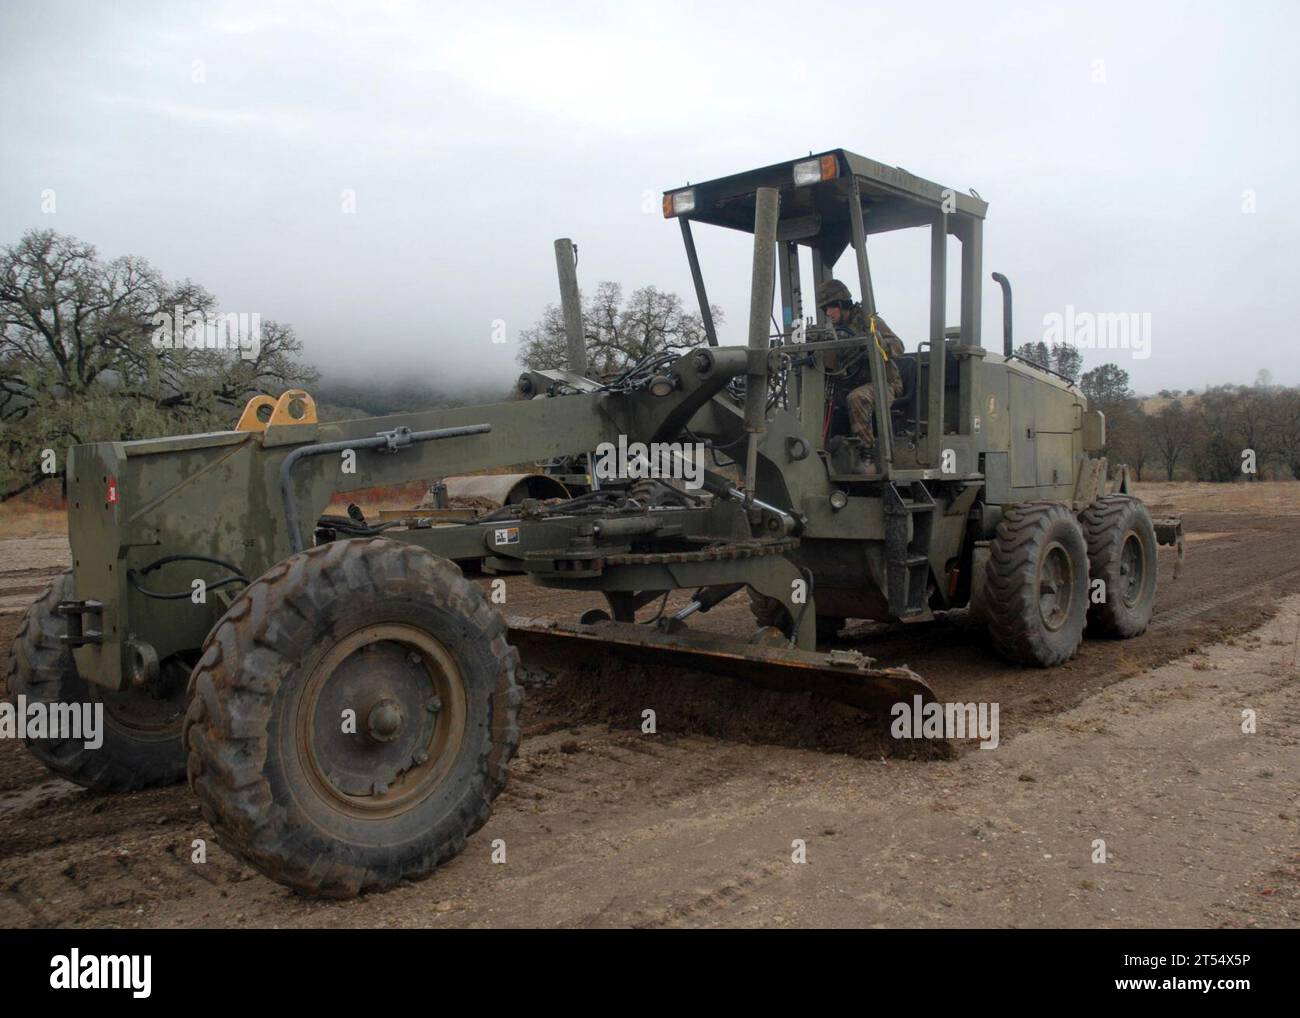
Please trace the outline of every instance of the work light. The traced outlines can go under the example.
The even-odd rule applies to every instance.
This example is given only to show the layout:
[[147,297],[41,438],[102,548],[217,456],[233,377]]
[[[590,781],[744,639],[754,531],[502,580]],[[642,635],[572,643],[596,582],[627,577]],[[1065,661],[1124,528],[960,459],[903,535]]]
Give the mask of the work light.
[[803,186],[835,178],[838,174],[838,164],[835,155],[826,155],[797,163],[793,166],[793,179],[795,186]]
[[663,195],[663,214],[665,218],[669,218],[691,212],[695,207],[695,195],[692,188]]

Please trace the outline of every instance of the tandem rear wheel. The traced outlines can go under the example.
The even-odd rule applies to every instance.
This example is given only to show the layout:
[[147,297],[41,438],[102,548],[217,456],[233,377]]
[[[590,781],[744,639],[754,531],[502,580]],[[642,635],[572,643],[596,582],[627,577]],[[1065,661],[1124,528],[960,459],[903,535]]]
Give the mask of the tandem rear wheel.
[[1087,617],[1089,562],[1083,530],[1067,504],[1050,502],[1027,502],[1007,506],[991,543],[985,578],[985,608],[989,633],[996,650],[1014,662],[1045,667],[1057,665],[1072,657],[1081,641]]
[[1146,505],[1135,496],[1115,494],[1103,496],[1085,509],[1080,518],[1088,549],[1091,583],[1102,581],[1101,597],[1091,599],[1087,621],[1088,635],[1130,638],[1145,632],[1153,611],[1157,585],[1157,536]]

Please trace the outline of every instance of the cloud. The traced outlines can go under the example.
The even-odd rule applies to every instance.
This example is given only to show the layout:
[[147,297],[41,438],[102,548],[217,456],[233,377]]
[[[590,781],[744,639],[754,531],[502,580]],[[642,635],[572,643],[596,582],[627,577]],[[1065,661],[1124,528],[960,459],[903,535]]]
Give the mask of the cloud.
[[[0,68],[5,105],[0,240],[49,225],[93,242],[106,254],[142,254],[170,276],[192,276],[230,305],[295,323],[313,358],[337,370],[479,381],[513,375],[512,347],[488,346],[489,323],[501,318],[514,336],[557,297],[551,240],[570,235],[581,246],[580,282],[654,283],[693,299],[678,232],[657,213],[658,191],[840,145],[963,190],[974,185],[990,203],[983,265],[1009,274],[1015,288],[1017,335],[1029,340],[1050,311],[1151,312],[1152,357],[1124,365],[1139,389],[1182,388],[1271,369],[1278,382],[1299,382],[1284,302],[1299,256],[1300,215],[1288,198],[1299,160],[1300,72],[1290,52],[1299,17],[1289,4],[1242,8],[1104,3],[1069,10],[1027,1],[993,9],[972,24],[966,4],[940,1],[920,20],[911,9],[725,2],[714,4],[439,5],[141,4],[124,7],[55,3],[0,8],[0,37],[15,41]],[[924,237],[872,240],[877,298],[911,347],[929,331]],[[729,312],[723,337],[740,343],[747,316],[749,253],[744,235],[697,230],[710,297]],[[984,280],[984,337],[995,347],[1001,330],[997,288]],[[57,222],[41,211],[39,194],[58,191]],[[356,192],[356,214],[343,212],[343,190]],[[1244,190],[1255,192],[1256,213],[1241,211]]]

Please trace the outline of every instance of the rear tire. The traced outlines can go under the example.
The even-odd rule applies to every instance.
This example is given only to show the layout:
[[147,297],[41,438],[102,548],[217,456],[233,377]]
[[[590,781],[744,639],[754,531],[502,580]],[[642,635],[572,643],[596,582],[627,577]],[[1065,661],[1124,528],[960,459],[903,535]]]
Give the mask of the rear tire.
[[185,775],[186,764],[182,738],[185,686],[189,668],[178,656],[163,662],[159,684],[151,690],[130,689],[117,693],[82,678],[78,673],[71,650],[59,638],[67,633],[67,620],[54,612],[58,603],[74,598],[72,572],[68,571],[59,576],[27,612],[12,645],[5,681],[10,694],[45,704],[103,704],[102,745],[87,749],[84,739],[25,739],[28,749],[51,771],[89,789],[122,792],[178,783]]
[[1104,496],[1086,508],[1080,518],[1088,548],[1091,581],[1104,581],[1105,601],[1089,605],[1087,627],[1089,635],[1129,638],[1139,635],[1147,628],[1153,611],[1157,584],[1158,564],[1156,535],[1148,512],[1141,500],[1133,496],[1116,494]]
[[491,802],[503,788],[519,739],[518,653],[506,643],[504,619],[456,566],[417,547],[381,539],[355,539],[324,544],[280,562],[246,589],[212,630],[192,679],[194,695],[186,725],[190,782],[221,843],[260,872],[303,893],[343,898],[424,877],[463,849],[467,840],[488,818]]
[[1069,508],[1062,503],[1034,502],[1008,506],[991,544],[986,576],[986,594],[989,634],[998,651],[1014,662],[1048,667],[1062,663],[1074,655],[1081,640],[1087,614],[1088,556],[1082,529]]

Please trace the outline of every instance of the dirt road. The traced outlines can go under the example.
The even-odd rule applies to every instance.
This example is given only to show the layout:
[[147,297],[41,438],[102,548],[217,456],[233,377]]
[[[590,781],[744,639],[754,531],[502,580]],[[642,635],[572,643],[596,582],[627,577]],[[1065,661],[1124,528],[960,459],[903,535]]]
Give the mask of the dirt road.
[[[509,787],[465,852],[428,881],[344,904],[302,900],[237,863],[214,843],[187,787],[106,797],[50,777],[18,743],[0,740],[0,926],[754,925],[1295,926],[1300,915],[1300,669],[1300,485],[1159,486],[1142,490],[1151,505],[1183,512],[1190,538],[1183,576],[1172,581],[1173,554],[1162,549],[1157,615],[1148,634],[1129,642],[1087,641],[1074,661],[1053,671],[1008,669],[961,616],[918,627],[850,625],[840,642],[926,675],[941,700],[1000,704],[1001,744],[991,751],[960,743],[947,754],[873,754],[874,742],[844,737],[852,721],[799,697],[757,696],[726,682],[629,678],[612,662],[599,662],[606,691],[573,677],[534,683],[526,709],[526,736]],[[0,645],[7,646],[32,588],[67,559],[61,537],[36,533],[0,543]],[[508,612],[561,615],[591,602],[511,582]],[[727,604],[706,617],[723,629],[749,623],[744,607]],[[658,734],[643,735],[638,726],[645,706],[657,712]],[[207,841],[207,863],[190,862],[194,839]],[[1243,711],[1253,711],[1258,731],[1243,734]],[[505,843],[506,863],[492,862],[493,842]],[[807,862],[791,861],[802,841]]]

